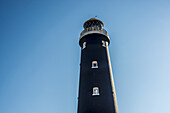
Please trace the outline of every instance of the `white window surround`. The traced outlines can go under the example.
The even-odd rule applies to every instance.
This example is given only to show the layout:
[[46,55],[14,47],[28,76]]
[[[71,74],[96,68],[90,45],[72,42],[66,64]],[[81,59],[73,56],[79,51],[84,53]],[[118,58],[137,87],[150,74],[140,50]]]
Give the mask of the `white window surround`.
[[82,49],[86,48],[86,42],[83,42],[83,48]]
[[93,96],[97,95],[101,95],[99,93],[99,88],[97,87],[93,87],[93,95],[92,93]]
[[98,64],[97,61],[92,61],[92,67],[90,68],[98,68]]
[[108,42],[107,41],[105,42],[106,46],[108,46]]

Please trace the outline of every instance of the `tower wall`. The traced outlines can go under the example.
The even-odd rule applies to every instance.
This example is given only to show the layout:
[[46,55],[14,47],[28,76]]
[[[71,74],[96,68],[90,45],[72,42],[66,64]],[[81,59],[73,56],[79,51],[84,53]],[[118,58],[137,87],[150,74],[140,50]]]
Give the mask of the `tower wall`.
[[[118,113],[116,98],[116,96],[113,79],[112,71],[110,61],[109,50],[108,52],[109,38],[106,36],[101,34],[93,33],[94,34],[89,34],[84,36],[80,39],[79,43],[82,48],[81,53],[80,73],[79,88],[78,105],[78,109],[77,113]],[[97,62],[97,66],[93,69],[93,62]],[[98,88],[98,90],[97,94],[94,94],[94,88]],[[82,44],[86,43],[85,44],[85,45]]]

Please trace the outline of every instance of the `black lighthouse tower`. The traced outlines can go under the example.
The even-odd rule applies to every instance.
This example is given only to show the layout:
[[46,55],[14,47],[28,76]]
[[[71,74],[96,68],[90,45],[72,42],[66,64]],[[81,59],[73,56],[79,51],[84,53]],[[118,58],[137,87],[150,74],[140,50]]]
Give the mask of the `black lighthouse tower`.
[[103,27],[104,26],[103,22],[95,18],[91,18],[85,22],[83,26],[84,28],[80,35],[79,44],[81,47],[81,53],[80,74],[79,88],[78,105],[78,109],[77,113],[118,113],[118,111],[116,97],[112,72],[108,47],[110,40],[106,31]]

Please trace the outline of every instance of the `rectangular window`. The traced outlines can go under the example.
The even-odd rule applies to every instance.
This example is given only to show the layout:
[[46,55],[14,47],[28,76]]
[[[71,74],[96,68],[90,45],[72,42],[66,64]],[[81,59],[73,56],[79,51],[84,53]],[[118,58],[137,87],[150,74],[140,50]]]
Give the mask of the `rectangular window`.
[[102,40],[102,46],[105,47],[106,47],[106,42]]
[[101,95],[99,93],[99,88],[97,87],[93,87],[93,95],[92,93],[93,96],[97,95]]
[[98,68],[98,64],[97,61],[92,61],[92,68]]
[[83,42],[83,48],[82,49],[86,48],[86,42]]

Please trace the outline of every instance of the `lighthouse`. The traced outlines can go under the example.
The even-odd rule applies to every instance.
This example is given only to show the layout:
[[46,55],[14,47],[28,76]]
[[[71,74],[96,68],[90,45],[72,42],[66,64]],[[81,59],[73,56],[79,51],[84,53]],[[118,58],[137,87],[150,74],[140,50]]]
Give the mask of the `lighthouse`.
[[80,70],[79,85],[78,104],[78,108],[77,113],[118,113],[118,110],[116,96],[113,77],[111,64],[110,60],[109,51],[108,47],[110,43],[110,40],[106,30],[103,28],[104,26],[103,22],[100,20],[95,18],[91,18],[85,22],[83,26],[85,29],[81,32],[79,40],[79,44],[81,48],[81,53]]

